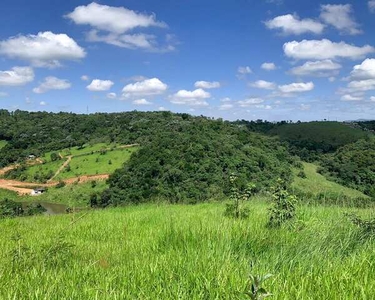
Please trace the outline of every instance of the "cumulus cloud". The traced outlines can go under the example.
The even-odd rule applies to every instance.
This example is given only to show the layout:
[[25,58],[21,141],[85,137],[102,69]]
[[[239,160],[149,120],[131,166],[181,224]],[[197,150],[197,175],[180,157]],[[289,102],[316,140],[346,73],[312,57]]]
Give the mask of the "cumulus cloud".
[[82,75],[81,78],[82,81],[87,81],[91,78],[87,75]]
[[24,60],[30,62],[33,66],[40,67],[52,67],[50,68],[61,66],[61,61],[68,60],[78,60],[84,58],[86,54],[85,50],[78,45],[72,38],[65,34],[56,34],[48,31],[46,32],[40,32],[36,35],[19,35],[0,42],[0,54],[13,58]]
[[145,99],[136,99],[138,100],[134,100],[132,103],[135,105],[152,105],[152,102],[150,102]]
[[374,13],[375,11],[375,0],[372,0],[368,2],[368,5],[370,12]]
[[51,77],[46,77],[42,83],[37,87],[33,89],[33,92],[39,94],[44,93],[50,90],[63,90],[68,89],[71,87],[71,83],[67,80],[54,77],[50,76]]
[[375,59],[366,59],[359,65],[354,66],[354,67],[351,73],[350,78],[354,80],[374,79],[375,79]]
[[348,85],[346,91],[353,92],[364,92],[368,91],[375,90],[375,79],[369,79],[365,80],[351,81]]
[[267,63],[263,63],[261,66],[262,69],[268,71],[276,70],[277,67],[276,66],[274,63],[266,62]]
[[269,90],[274,90],[276,88],[276,84],[275,83],[262,80],[258,80],[258,81],[251,83],[250,82],[250,86],[255,88]]
[[321,5],[321,12],[320,17],[325,23],[330,25],[334,27],[344,34],[355,35],[363,33],[359,28],[359,24],[357,24],[352,15],[352,7],[350,4],[340,5],[333,5],[327,4],[329,5]]
[[38,104],[41,106],[45,106],[48,104],[44,101],[42,101]]
[[342,96],[341,99],[343,101],[358,101],[363,100],[363,97],[355,96],[348,94],[346,94]]
[[175,104],[193,106],[207,106],[209,105],[207,101],[205,100],[211,98],[211,97],[210,93],[209,93],[200,88],[193,91],[181,90],[174,94],[174,95],[170,96],[170,102]]
[[117,98],[117,94],[113,92],[109,93],[105,96],[109,99],[116,99]]
[[115,83],[109,80],[106,80],[94,79],[86,88],[91,91],[97,92],[98,91],[108,91],[114,84]]
[[337,58],[360,59],[369,54],[375,52],[375,48],[371,46],[367,45],[360,47],[348,44],[344,42],[336,43],[331,41],[327,39],[321,40],[303,40],[300,42],[294,41],[285,43],[283,47],[285,55],[291,58],[297,59],[316,60],[335,59]]
[[212,82],[202,81],[197,81],[194,86],[197,88],[208,89],[220,88],[221,86],[220,82],[215,82],[217,81]]
[[34,73],[32,68],[28,67],[14,67],[10,70],[4,71],[0,71],[0,86],[19,86],[24,85],[34,80]]
[[104,42],[113,45],[130,49],[136,49],[168,51],[174,51],[174,46],[170,43],[174,40],[170,38],[171,34],[166,36],[166,41],[168,45],[163,48],[159,48],[156,40],[157,36],[138,32],[136,33],[130,33],[131,31],[154,27],[164,28],[168,27],[165,23],[157,20],[155,14],[147,14],[141,13],[122,7],[116,7],[98,4],[93,2],[90,4],[76,7],[73,11],[64,17],[71,19],[75,24],[82,25],[89,25],[92,29],[87,36],[88,41],[95,42]]
[[375,96],[371,96],[370,99],[370,101],[375,102]]
[[325,26],[321,22],[310,19],[300,19],[298,15],[287,14],[285,15],[279,16],[271,20],[266,21],[265,24],[268,29],[275,29],[280,30],[283,34],[290,35],[299,35],[307,33],[320,34],[323,32]]
[[168,88],[167,84],[163,83],[160,79],[156,78],[150,78],[152,79],[147,79],[130,84],[126,85],[123,89],[122,91],[125,98],[133,97],[157,95],[164,93]]
[[260,104],[264,102],[264,100],[260,98],[249,98],[244,100],[238,101],[238,103],[240,107],[251,107],[251,106]]
[[314,84],[313,82],[309,82],[305,83],[301,82],[302,83],[293,83],[285,85],[282,85],[278,86],[279,91],[285,94],[292,94],[297,93],[306,92],[310,91],[314,89]]
[[332,77],[333,75],[337,75],[339,71],[342,67],[340,64],[336,63],[331,60],[324,60],[320,61],[309,61],[300,66],[292,68],[289,73],[296,76],[303,76],[324,77]]

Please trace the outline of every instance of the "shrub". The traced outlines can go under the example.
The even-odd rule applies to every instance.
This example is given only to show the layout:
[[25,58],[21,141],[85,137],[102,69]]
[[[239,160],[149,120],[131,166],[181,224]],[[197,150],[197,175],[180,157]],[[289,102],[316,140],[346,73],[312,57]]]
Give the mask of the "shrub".
[[272,191],[273,207],[270,208],[270,217],[268,225],[270,227],[280,227],[284,223],[293,219],[294,219],[296,212],[297,197],[288,193],[286,184],[280,178]]

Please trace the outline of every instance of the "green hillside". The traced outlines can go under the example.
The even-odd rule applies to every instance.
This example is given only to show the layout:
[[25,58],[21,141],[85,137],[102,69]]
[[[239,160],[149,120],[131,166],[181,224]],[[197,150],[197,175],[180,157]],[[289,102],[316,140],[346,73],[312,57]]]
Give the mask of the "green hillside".
[[306,177],[304,178],[299,176],[301,169],[294,169],[293,172],[295,177],[291,187],[294,193],[300,196],[306,202],[320,204],[359,205],[367,203],[372,203],[368,196],[357,190],[343,186],[335,182],[327,180],[325,177],[317,172],[318,166],[310,163],[303,163],[303,171]]
[[305,123],[280,124],[269,131],[269,134],[276,135],[283,141],[289,142],[292,151],[303,159],[315,159],[317,154],[324,153],[330,153],[345,145],[355,142],[360,139],[364,138],[369,134],[359,128],[353,128],[347,124],[336,122],[309,122]]

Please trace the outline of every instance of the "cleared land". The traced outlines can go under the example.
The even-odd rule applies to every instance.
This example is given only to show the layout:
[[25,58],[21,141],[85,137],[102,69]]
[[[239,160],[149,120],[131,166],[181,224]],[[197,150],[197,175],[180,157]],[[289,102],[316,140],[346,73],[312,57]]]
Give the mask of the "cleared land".
[[[4,220],[0,220],[0,247],[4,255],[0,255],[0,299],[193,299],[244,299],[250,273],[263,275],[270,273],[275,275],[265,283],[266,289],[274,294],[273,299],[373,299],[373,288],[375,280],[375,240],[365,239],[358,232],[343,216],[344,209],[321,207],[299,207],[298,220],[295,226],[278,229],[266,229],[269,205],[260,200],[252,200],[249,205],[251,211],[249,220],[239,221],[223,217],[224,204],[201,204],[193,206],[173,205],[146,205],[49,217],[43,216]],[[371,215],[371,210],[361,210],[361,215]]]
[[337,183],[328,180],[322,175],[317,172],[318,166],[314,164],[310,163],[303,163],[303,170],[307,178],[302,178],[297,175],[302,170],[296,169],[294,171],[294,181],[292,184],[292,189],[297,193],[305,195],[307,199],[311,199],[311,202],[315,202],[318,203],[317,198],[320,198],[320,203],[324,205],[324,201],[327,201],[327,204],[334,204],[336,201],[338,205],[342,202],[346,202],[349,200],[362,199],[369,199],[369,197],[357,190],[345,187]]

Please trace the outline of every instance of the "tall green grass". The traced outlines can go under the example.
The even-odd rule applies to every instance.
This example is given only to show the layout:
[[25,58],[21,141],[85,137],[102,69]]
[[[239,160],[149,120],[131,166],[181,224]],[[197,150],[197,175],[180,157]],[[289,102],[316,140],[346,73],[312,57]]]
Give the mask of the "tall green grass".
[[1,140],[0,141],[0,149],[4,148],[7,144],[7,141]]
[[[274,229],[267,229],[268,204],[259,200],[250,200],[250,219],[241,221],[223,217],[225,205],[217,203],[200,204],[195,206],[171,205],[148,205],[118,208],[71,215],[63,215],[51,217],[44,216],[6,220],[0,220],[0,299],[188,299],[243,299],[249,273],[262,275],[268,273],[275,275],[264,284],[275,295],[270,299],[374,299],[373,289],[375,281],[375,244],[373,239],[363,239],[355,228],[342,216],[344,209],[332,207],[299,207],[296,225]],[[371,210],[361,210],[361,214],[371,214]]]

